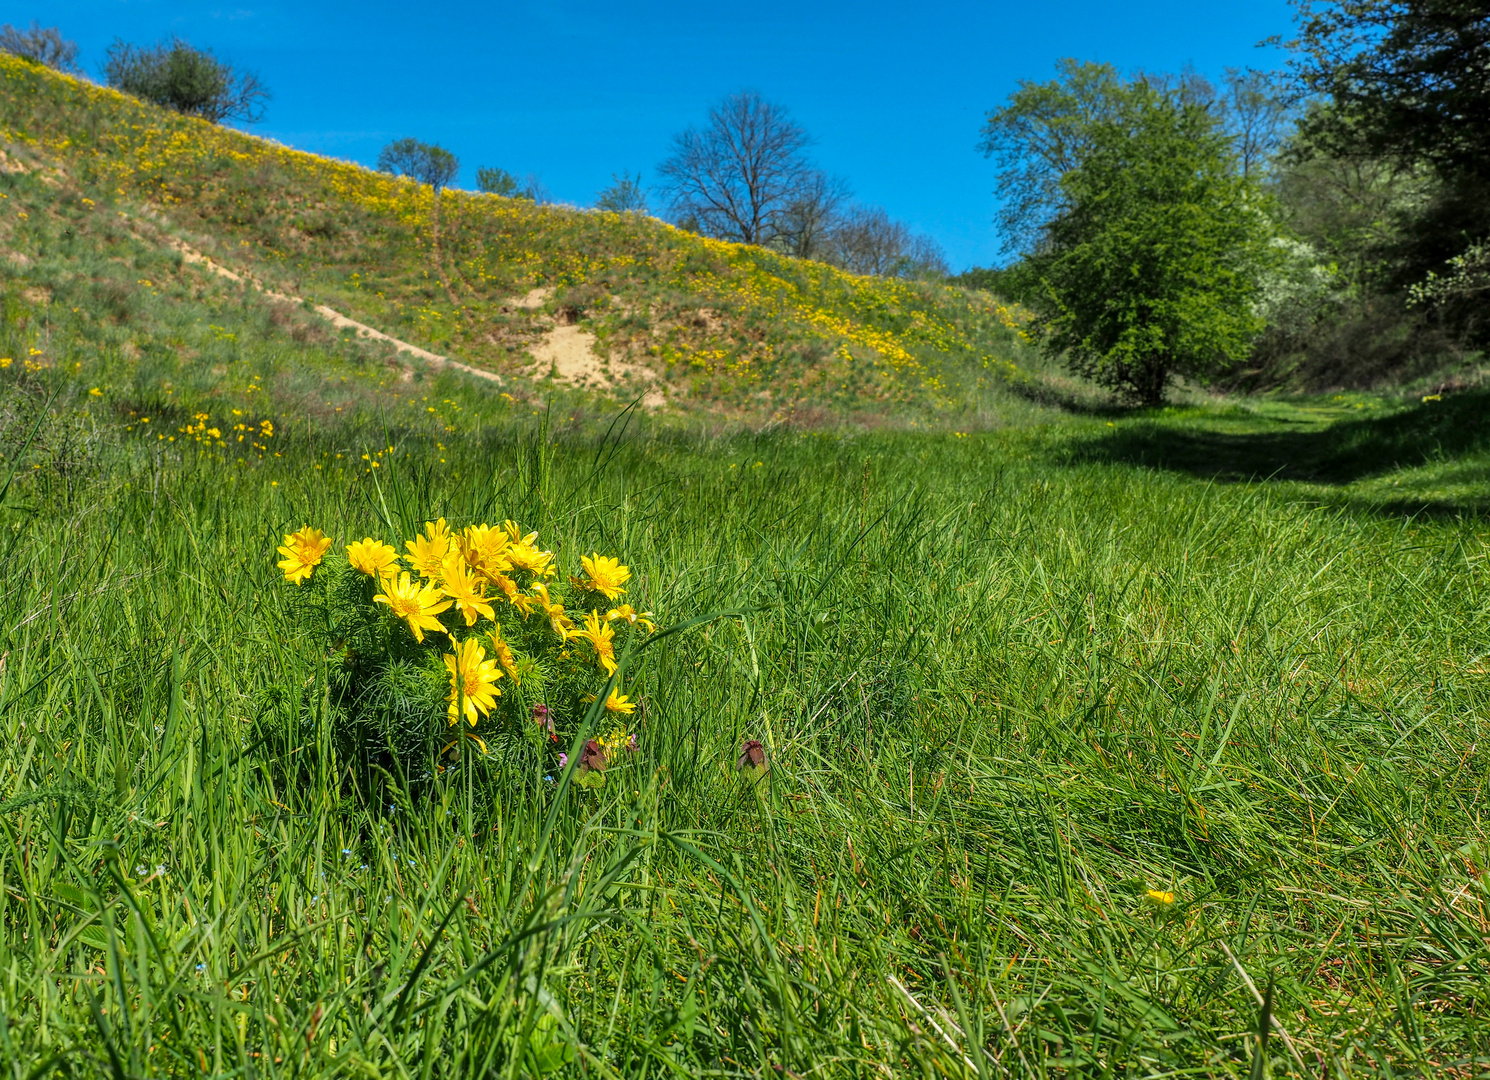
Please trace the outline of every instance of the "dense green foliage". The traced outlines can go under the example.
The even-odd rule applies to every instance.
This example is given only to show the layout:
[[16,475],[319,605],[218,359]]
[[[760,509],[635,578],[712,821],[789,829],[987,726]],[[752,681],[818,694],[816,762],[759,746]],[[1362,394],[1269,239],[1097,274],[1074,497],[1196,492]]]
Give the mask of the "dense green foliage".
[[1205,110],[1140,85],[1129,89],[1117,119],[1091,124],[1080,162],[1060,177],[1060,212],[1046,227],[1043,247],[1028,259],[1030,276],[1040,281],[1037,326],[1048,349],[1065,358],[1072,370],[1141,404],[1158,404],[1175,374],[1203,379],[1244,355],[1262,324],[1255,311],[1261,276],[1269,264],[1273,231],[1257,187],[1236,172],[1228,145]]
[[196,48],[177,37],[145,48],[117,40],[108,51],[104,71],[109,85],[142,100],[214,123],[229,119],[252,123],[261,119],[268,92],[253,73],[238,71],[208,50]]
[[377,164],[378,170],[410,178],[420,183],[429,185],[437,192],[452,182],[459,171],[459,162],[456,156],[445,148],[407,137],[390,142],[380,150]]

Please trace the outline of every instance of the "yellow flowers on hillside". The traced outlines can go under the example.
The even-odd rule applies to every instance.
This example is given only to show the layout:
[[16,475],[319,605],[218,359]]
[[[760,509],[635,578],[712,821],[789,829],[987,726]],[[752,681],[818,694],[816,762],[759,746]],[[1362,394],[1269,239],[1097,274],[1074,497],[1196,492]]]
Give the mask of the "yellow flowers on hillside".
[[[317,586],[302,593],[309,626],[323,635],[334,666],[339,704],[351,721],[376,727],[410,715],[439,716],[457,730],[441,751],[441,769],[460,758],[457,748],[475,746],[484,754],[498,752],[495,734],[539,743],[546,753],[556,753],[559,739],[587,716],[624,720],[639,715],[638,701],[618,683],[618,649],[656,631],[652,615],[625,602],[606,608],[624,594],[633,572],[617,558],[596,551],[582,557],[568,602],[579,605],[572,616],[554,578],[558,570],[556,555],[513,521],[456,528],[440,517],[398,546],[371,535],[345,544],[346,562],[326,562],[334,540],[309,525],[285,536],[278,565],[288,583]],[[592,742],[575,782],[584,787],[597,786],[620,750],[636,750],[636,735],[618,729]],[[410,746],[425,745],[400,729],[377,736],[391,743],[396,735]]]

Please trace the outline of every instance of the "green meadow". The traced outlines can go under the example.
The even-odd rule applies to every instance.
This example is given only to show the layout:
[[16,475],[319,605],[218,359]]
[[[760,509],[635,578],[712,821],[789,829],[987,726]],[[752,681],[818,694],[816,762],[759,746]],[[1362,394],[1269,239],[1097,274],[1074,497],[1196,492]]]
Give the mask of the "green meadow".
[[[824,411],[811,424],[628,405],[557,387],[425,369],[181,262],[167,211],[47,176],[37,159],[0,177],[0,210],[0,1065],[7,1077],[312,1077],[1473,1076],[1490,1067],[1490,848],[1482,819],[1490,677],[1490,393],[1189,399],[1163,411],[1115,412],[1039,368],[1006,326],[987,330],[1025,374],[983,385],[976,348],[960,359],[965,397],[920,403],[903,425]],[[625,599],[658,623],[617,652],[636,742],[587,780],[576,761],[606,722],[600,703],[561,715],[553,743],[507,712],[448,752],[442,690],[399,751],[366,739],[337,690],[352,653],[316,622],[347,544],[372,536],[398,545],[441,516],[455,527],[514,519],[557,554],[559,588],[593,551],[629,566]],[[334,541],[307,583],[288,584],[275,549],[306,525]],[[11,159],[42,152],[16,138]]]

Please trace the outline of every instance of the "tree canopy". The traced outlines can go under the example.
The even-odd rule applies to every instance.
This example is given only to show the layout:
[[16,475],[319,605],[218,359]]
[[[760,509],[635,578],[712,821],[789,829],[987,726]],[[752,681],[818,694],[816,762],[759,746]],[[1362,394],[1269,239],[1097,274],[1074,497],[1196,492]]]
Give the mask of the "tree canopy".
[[1029,272],[1038,282],[1036,327],[1048,352],[1064,356],[1070,369],[1140,404],[1158,404],[1175,373],[1202,379],[1244,355],[1262,324],[1255,307],[1261,274],[1273,259],[1272,231],[1257,184],[1240,175],[1230,141],[1207,109],[1140,83],[1127,89],[1121,108],[1085,128],[1080,161],[1061,176],[1054,197],[1059,205],[1038,251],[1029,258]]
[[379,154],[376,167],[381,171],[405,176],[433,187],[436,193],[453,181],[459,170],[459,161],[455,155],[442,147],[409,137],[396,140],[386,145]]
[[196,48],[178,37],[149,47],[140,47],[116,40],[108,51],[104,71],[109,86],[178,112],[217,123],[230,119],[251,124],[262,119],[264,102],[271,96],[255,74],[239,71],[207,50]]

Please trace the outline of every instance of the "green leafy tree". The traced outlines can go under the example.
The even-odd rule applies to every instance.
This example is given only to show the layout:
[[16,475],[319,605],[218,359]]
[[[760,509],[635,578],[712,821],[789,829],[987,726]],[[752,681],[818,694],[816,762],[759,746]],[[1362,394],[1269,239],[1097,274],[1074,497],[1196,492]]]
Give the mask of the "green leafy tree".
[[1030,271],[1038,281],[1036,326],[1049,353],[1063,354],[1070,369],[1141,405],[1159,404],[1175,374],[1202,379],[1244,356],[1262,325],[1256,309],[1261,277],[1275,259],[1274,230],[1263,210],[1260,189],[1238,173],[1230,141],[1207,109],[1135,83],[1121,111],[1089,127],[1081,162],[1061,176],[1058,213],[1046,228],[1042,248],[1030,259]]
[[476,172],[477,189],[482,192],[510,198],[523,197],[519,180],[512,173],[497,167],[479,167]]
[[624,173],[612,176],[612,184],[598,195],[595,208],[605,211],[646,213],[647,207],[645,191],[641,184],[641,174],[634,176]]
[[421,183],[429,184],[437,194],[455,178],[459,170],[459,159],[451,152],[435,144],[428,144],[413,138],[402,138],[386,145],[379,154],[377,168],[381,171],[409,177]]
[[184,114],[217,123],[230,119],[253,124],[263,117],[263,104],[270,96],[255,74],[235,70],[230,64],[217,58],[210,50],[198,49],[178,37],[149,47],[137,47],[118,40],[109,48],[103,70],[108,86]]

